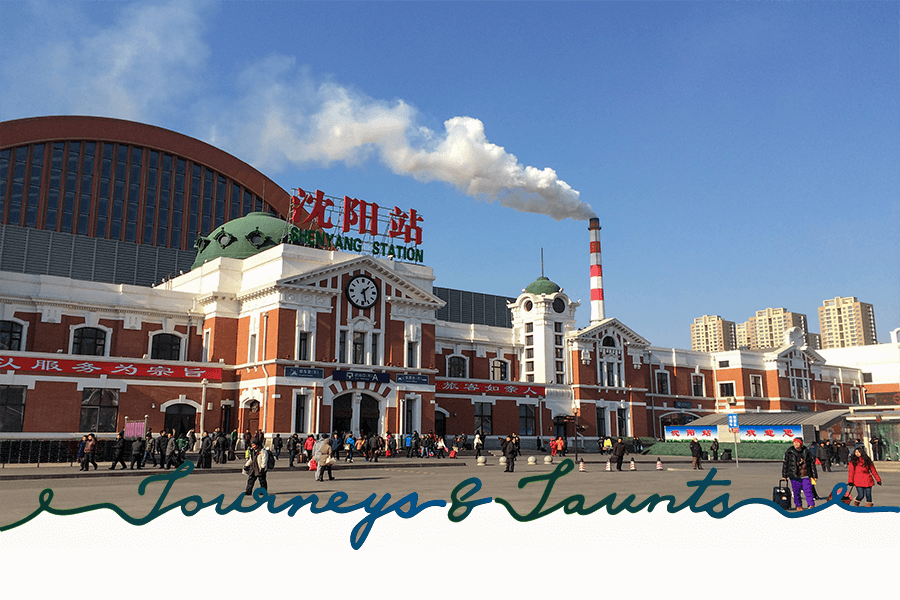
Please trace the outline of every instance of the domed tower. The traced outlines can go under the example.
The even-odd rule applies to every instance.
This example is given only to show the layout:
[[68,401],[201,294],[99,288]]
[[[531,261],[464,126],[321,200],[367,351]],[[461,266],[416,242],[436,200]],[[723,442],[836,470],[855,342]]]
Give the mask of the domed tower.
[[545,277],[541,276],[523,290],[522,294],[509,307],[512,313],[512,321],[517,342],[522,346],[520,361],[521,381],[549,384],[566,384],[566,357],[568,353],[566,346],[566,334],[574,329],[575,313],[579,303],[570,299],[559,286]]

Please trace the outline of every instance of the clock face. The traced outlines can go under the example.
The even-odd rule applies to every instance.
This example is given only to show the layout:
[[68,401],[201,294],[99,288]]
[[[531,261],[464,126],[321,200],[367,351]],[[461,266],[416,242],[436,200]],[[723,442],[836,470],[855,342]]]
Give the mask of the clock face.
[[357,275],[350,279],[345,290],[345,294],[348,301],[353,305],[364,310],[370,308],[376,304],[379,298],[379,288],[376,282],[370,277],[363,275]]

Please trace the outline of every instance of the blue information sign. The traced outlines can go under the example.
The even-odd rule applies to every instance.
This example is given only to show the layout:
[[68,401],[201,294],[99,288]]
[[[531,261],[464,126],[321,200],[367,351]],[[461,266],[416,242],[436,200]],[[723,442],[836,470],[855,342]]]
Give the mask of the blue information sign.
[[426,385],[429,383],[429,377],[426,375],[410,374],[397,374],[396,379],[397,383],[413,384],[417,384]]
[[319,379],[324,378],[324,369],[320,368],[309,368],[285,367],[285,377],[312,378],[317,378]]
[[354,381],[371,382],[386,383],[390,382],[390,375],[387,373],[374,373],[368,372],[346,371],[335,370],[332,375],[334,380],[339,381]]
[[739,428],[738,418],[738,414],[728,414],[727,417],[728,427],[731,429],[735,429]]

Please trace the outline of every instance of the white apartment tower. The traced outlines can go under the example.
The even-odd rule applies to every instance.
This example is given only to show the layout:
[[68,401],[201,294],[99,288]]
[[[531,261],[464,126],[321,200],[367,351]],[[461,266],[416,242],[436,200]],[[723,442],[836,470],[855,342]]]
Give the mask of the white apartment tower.
[[822,349],[837,348],[877,344],[877,337],[873,305],[858,301],[856,297],[837,297],[825,301],[818,310]]
[[725,320],[718,316],[705,315],[695,319],[691,326],[691,350],[705,352],[727,351],[736,349],[737,343],[734,322]]
[[793,327],[799,328],[803,335],[804,343],[809,344],[808,327],[808,320],[805,314],[788,311],[784,308],[767,308],[758,311],[746,322],[746,334],[749,349],[777,348],[783,345],[785,331]]

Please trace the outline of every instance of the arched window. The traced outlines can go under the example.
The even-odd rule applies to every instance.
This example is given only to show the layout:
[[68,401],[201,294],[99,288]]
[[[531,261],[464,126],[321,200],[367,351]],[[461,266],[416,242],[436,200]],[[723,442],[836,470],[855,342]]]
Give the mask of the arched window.
[[72,354],[81,355],[104,356],[106,347],[106,331],[98,328],[90,327],[82,327],[75,330],[73,339]]
[[465,357],[459,356],[452,356],[448,358],[448,377],[455,378],[467,378],[467,361]]
[[180,360],[181,337],[173,334],[160,333],[152,336],[151,353],[151,358],[163,360]]
[[616,347],[616,343],[614,338],[611,336],[605,336],[602,342],[602,346],[607,347]]
[[16,322],[4,320],[0,322],[0,350],[11,351],[19,351],[22,347],[22,326]]

